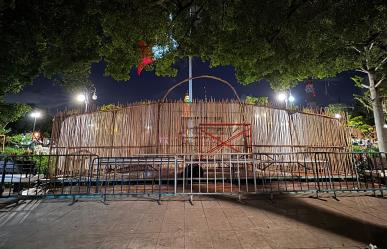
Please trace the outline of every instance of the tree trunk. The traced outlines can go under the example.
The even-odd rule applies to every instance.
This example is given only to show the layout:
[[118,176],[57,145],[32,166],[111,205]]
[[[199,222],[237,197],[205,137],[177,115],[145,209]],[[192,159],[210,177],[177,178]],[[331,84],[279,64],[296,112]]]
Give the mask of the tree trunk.
[[375,83],[374,76],[372,73],[368,73],[369,82],[371,98],[375,124],[379,150],[381,152],[386,152],[387,146],[387,139],[384,127],[385,122],[384,119],[383,107],[379,93],[375,87]]

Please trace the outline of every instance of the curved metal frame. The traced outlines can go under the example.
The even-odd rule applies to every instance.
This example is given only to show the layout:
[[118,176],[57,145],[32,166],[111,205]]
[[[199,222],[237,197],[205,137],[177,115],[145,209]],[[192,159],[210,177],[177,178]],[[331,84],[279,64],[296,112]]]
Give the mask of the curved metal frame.
[[175,84],[175,85],[168,89],[168,90],[161,100],[162,103],[165,102],[166,97],[177,87],[190,80],[197,79],[205,78],[209,79],[213,79],[221,82],[227,85],[233,92],[240,104],[241,102],[240,98],[235,89],[229,82],[225,80],[215,76],[207,75],[200,75],[202,76],[197,76],[188,78]]

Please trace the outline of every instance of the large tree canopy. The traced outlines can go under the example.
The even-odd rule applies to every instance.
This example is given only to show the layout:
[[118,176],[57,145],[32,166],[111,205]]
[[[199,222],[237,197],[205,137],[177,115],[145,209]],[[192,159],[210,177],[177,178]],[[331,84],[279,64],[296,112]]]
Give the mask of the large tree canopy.
[[214,1],[196,0],[154,1],[150,0],[138,1],[67,1],[57,0],[49,1],[15,0],[0,4],[0,26],[2,37],[0,41],[1,92],[17,91],[39,74],[52,78],[69,87],[90,83],[88,79],[91,64],[102,59],[107,63],[106,74],[118,80],[127,80],[131,69],[138,64],[140,53],[136,42],[143,40],[152,46],[169,47],[168,51],[148,69],[155,69],[158,75],[173,75],[177,72],[172,66],[177,59],[192,55],[211,62],[211,66],[226,65],[234,65],[239,81],[247,84],[260,79],[269,79],[274,88],[285,88],[298,81],[310,77],[321,78],[334,75],[341,71],[357,68],[360,58],[351,47],[368,45],[373,39],[382,49],[386,42],[387,11],[384,1],[320,0],[261,1],[247,0],[220,0]]

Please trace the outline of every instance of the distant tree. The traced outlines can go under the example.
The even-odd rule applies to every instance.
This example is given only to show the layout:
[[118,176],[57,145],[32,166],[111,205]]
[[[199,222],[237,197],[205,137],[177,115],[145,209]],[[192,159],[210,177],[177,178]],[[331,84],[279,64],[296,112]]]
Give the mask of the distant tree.
[[246,96],[245,102],[248,104],[259,105],[267,105],[268,103],[268,97],[263,96],[259,97],[250,96]]
[[98,109],[101,110],[99,111],[106,112],[119,109],[121,108],[120,106],[113,104],[106,104],[102,106]]
[[[368,125],[374,126],[374,120],[372,114],[372,109],[370,109],[365,106],[360,102],[359,101],[355,101],[354,104],[353,109],[349,112],[351,116],[355,117],[358,116],[362,116],[365,123],[370,124]],[[355,98],[356,100],[356,97]]]
[[32,109],[30,106],[25,104],[0,104],[0,134],[4,134],[8,133],[11,129],[7,129],[7,125],[11,123],[16,121],[22,117],[28,112]]
[[[387,134],[384,128],[385,120],[385,116],[382,93],[384,88],[387,87],[386,81],[387,71],[387,40],[380,41],[375,37],[361,48],[353,47],[353,48],[358,54],[357,65],[355,66],[356,70],[366,74],[366,79],[358,77],[352,78],[357,86],[367,89],[367,91],[363,97],[357,97],[357,100],[363,103],[368,108],[372,109],[374,118],[378,142],[379,150],[383,152],[387,151]],[[387,33],[385,33],[382,39],[387,39]]]
[[366,123],[363,116],[357,116],[353,117],[350,115],[348,119],[348,126],[354,128],[358,129],[364,136],[369,137],[371,136],[374,131],[374,128],[370,125]]
[[346,110],[345,111],[346,107],[346,106],[342,104],[330,104],[325,108],[325,112],[329,115],[333,117],[336,115],[334,114],[343,114]]

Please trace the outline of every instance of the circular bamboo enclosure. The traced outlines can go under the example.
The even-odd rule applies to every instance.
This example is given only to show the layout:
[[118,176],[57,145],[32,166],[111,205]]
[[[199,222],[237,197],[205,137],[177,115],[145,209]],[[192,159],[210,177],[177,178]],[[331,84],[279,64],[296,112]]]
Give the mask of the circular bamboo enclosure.
[[171,102],[151,102],[139,104],[133,104],[114,110],[72,115],[58,115],[55,119],[53,129],[53,145],[52,150],[60,154],[75,154],[90,153],[107,157],[113,156],[118,157],[147,154],[179,154],[183,153],[192,154],[241,153],[313,152],[317,151],[332,152],[347,151],[350,139],[350,134],[343,121],[319,114],[306,113],[263,106],[248,105],[237,101],[196,101],[192,103],[186,103],[179,101]]

